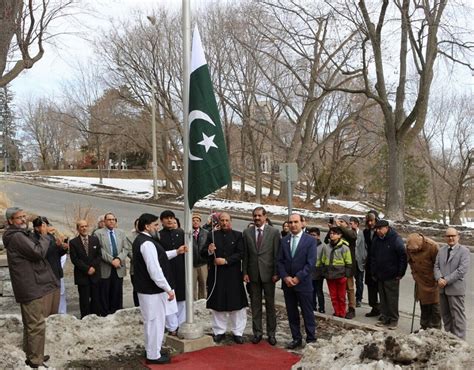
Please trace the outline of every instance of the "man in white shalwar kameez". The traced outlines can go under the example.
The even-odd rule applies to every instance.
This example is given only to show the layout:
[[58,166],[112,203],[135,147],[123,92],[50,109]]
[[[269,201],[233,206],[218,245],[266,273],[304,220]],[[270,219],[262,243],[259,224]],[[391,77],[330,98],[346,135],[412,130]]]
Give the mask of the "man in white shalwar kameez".
[[151,236],[156,234],[159,228],[158,216],[144,213],[139,217],[137,228],[139,232],[133,244],[134,282],[134,287],[137,292],[141,311],[144,322],[146,357],[146,364],[165,364],[171,362],[168,354],[161,354],[161,348],[163,340],[165,325],[165,316],[177,312],[175,293],[168,281],[170,277],[170,268],[168,260],[186,252],[187,247],[183,246],[175,250],[167,251]]

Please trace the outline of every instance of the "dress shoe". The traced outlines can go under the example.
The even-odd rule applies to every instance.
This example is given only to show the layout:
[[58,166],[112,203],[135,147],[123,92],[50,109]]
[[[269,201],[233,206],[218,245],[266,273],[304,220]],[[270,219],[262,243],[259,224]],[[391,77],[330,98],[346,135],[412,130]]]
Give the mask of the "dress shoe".
[[349,309],[345,316],[346,319],[353,319],[355,316],[355,309],[353,308],[349,308]]
[[275,346],[277,342],[276,338],[273,336],[269,336],[267,340],[270,345]]
[[388,327],[390,324],[390,320],[388,319],[383,319],[385,320],[378,321],[375,325],[379,327]]
[[356,301],[356,307],[361,307],[361,301]]
[[306,340],[306,344],[315,343],[317,340],[317,338],[313,338],[315,339],[308,339]]
[[365,314],[365,317],[375,317],[380,315],[380,311],[377,309],[371,308],[373,309],[369,312]]
[[323,313],[324,314],[325,313],[325,309],[323,308],[319,308],[318,312],[319,310],[319,313]]
[[262,335],[254,335],[251,341],[254,344],[258,344],[262,339]]
[[233,334],[233,339],[236,344],[243,344],[244,342],[244,340],[242,336],[234,335]]
[[217,334],[213,336],[213,339],[215,343],[219,343],[223,341],[225,337],[225,334]]
[[299,340],[293,340],[285,347],[288,349],[295,349],[301,346],[302,345],[302,341],[301,339]]
[[163,364],[167,364],[171,362],[171,360],[169,356],[167,355],[161,355],[159,359],[146,359],[146,364],[154,364],[158,365]]
[[31,368],[37,368],[41,367],[48,368],[48,367],[45,363],[37,365],[32,363],[28,360],[27,361],[26,359],[25,364]]

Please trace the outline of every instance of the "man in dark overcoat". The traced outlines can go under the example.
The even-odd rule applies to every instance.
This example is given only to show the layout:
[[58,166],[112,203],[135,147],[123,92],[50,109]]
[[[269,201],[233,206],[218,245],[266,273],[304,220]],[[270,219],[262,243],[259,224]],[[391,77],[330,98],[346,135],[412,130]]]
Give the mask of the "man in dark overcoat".
[[209,233],[207,241],[207,248],[202,251],[202,256],[207,255],[209,270],[207,281],[208,300],[206,307],[212,310],[212,325],[215,343],[221,342],[224,338],[227,327],[227,319],[230,318],[231,322],[231,327],[234,341],[239,344],[243,343],[243,332],[245,328],[247,319],[246,310],[248,304],[243,282],[242,267],[241,269],[243,254],[243,241],[241,232],[232,230],[231,218],[228,213],[222,212],[219,217],[220,230],[216,230]]

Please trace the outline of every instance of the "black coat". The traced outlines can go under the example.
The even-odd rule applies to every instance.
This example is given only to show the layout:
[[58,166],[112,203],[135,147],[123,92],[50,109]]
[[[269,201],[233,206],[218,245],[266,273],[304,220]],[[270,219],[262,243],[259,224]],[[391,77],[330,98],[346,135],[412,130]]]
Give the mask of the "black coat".
[[207,238],[209,233],[208,231],[200,227],[198,235],[197,240],[193,238],[193,266],[195,267],[199,267],[204,265],[207,264],[207,256],[202,258],[201,253],[202,250],[207,248],[206,245]]
[[[214,243],[216,247],[215,255],[208,255],[208,246],[213,242],[212,233],[209,233],[205,248],[201,251],[201,255],[208,258],[209,274],[208,272],[207,284],[208,298],[206,307],[218,311],[225,312],[239,310],[248,306],[247,298],[243,282],[243,277],[241,268],[243,255],[243,244],[242,233],[234,230],[227,231],[218,230],[214,232]],[[224,258],[228,261],[226,265],[214,266],[214,258]],[[214,288],[214,281],[216,283]]]
[[[74,281],[76,285],[86,285],[99,282],[100,278],[101,250],[100,244],[98,238],[94,236],[88,236],[89,253],[86,254],[85,248],[79,235],[78,237],[71,239],[69,243],[70,257],[74,267]],[[94,275],[88,275],[87,272],[90,267],[94,267],[95,271]]]
[[[61,257],[67,253],[67,250],[57,245],[54,236],[48,233],[46,237],[49,239],[49,247],[45,257],[50,265],[53,272],[55,276],[58,281],[63,277],[63,270],[61,264]],[[40,234],[35,231],[34,234],[36,240],[39,240]]]
[[377,285],[376,281],[373,279],[371,270],[371,266],[373,255],[373,249],[372,244],[373,240],[376,236],[375,231],[375,229],[373,229],[373,234],[371,237],[371,230],[366,228],[363,231],[364,238],[366,246],[367,254],[366,262],[365,267],[365,284],[368,285]]
[[371,271],[377,280],[383,281],[392,280],[396,278],[402,278],[406,272],[407,266],[407,255],[403,240],[391,227],[383,239],[377,236],[375,236],[372,242],[373,252],[373,257],[371,261]]
[[[181,254],[170,260],[171,276],[170,282],[169,280],[170,285],[174,287],[177,301],[185,301],[185,259],[184,254]],[[160,243],[166,251],[174,250],[185,244],[185,240],[184,231],[181,229],[163,229],[159,231]]]

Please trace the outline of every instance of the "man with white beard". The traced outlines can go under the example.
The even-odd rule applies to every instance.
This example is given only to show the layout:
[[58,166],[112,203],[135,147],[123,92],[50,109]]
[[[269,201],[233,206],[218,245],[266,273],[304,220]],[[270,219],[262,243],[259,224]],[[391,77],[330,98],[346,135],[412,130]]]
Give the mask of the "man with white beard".
[[33,237],[33,232],[27,228],[27,215],[21,208],[11,207],[6,210],[5,217],[8,223],[8,227],[3,236],[3,242],[7,250],[8,266],[13,290],[16,301],[20,303],[23,326],[23,349],[26,355],[26,364],[34,369],[40,366],[48,367],[43,363],[49,360],[49,356],[44,354],[46,325],[43,310],[44,297],[51,295],[60,287],[49,263],[45,259],[49,246],[49,241],[46,228],[42,231],[37,240]]

